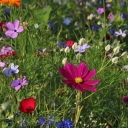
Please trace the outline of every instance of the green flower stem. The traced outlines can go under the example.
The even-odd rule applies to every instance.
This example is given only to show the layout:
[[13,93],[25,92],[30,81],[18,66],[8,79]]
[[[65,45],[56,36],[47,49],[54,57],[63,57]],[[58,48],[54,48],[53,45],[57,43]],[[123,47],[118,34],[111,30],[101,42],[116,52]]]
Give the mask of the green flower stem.
[[[49,120],[51,116],[52,119],[52,117],[55,113],[56,112],[60,109],[59,108],[61,108],[61,106],[62,106],[68,101],[75,91],[76,90],[74,90],[67,100],[65,102],[56,110],[55,111],[49,118],[48,118]],[[44,122],[41,126],[41,128],[42,128],[44,124],[46,121],[44,121]]]

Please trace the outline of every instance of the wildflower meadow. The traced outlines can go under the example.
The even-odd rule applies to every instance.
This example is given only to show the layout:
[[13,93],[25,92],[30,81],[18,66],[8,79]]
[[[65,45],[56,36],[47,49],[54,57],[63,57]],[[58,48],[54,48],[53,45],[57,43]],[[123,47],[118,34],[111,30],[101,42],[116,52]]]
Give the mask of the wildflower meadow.
[[0,128],[18,128],[22,127],[29,128],[110,128],[128,128],[128,57],[128,2],[125,0],[0,0],[0,83]]

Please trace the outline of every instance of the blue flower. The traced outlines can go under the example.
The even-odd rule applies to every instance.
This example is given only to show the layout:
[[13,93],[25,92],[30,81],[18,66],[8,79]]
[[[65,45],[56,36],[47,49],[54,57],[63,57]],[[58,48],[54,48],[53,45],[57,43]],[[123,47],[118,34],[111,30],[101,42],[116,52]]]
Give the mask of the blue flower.
[[59,47],[63,46],[63,42],[61,40],[59,43],[58,41],[56,45]]
[[20,126],[23,127],[25,127],[27,122],[28,122],[27,118],[26,120],[21,120]]
[[67,16],[67,18],[63,18],[63,23],[67,25],[68,25],[72,22],[71,21]]
[[72,128],[73,126],[73,122],[69,119],[65,120],[64,122],[64,120],[58,123],[56,123],[56,127],[59,128]]
[[14,115],[17,117],[21,116],[17,113]]
[[12,120],[8,119],[7,118],[8,126],[12,126],[11,125]]
[[50,30],[52,28],[54,31],[55,29],[53,22],[48,22],[49,28]]
[[93,25],[91,26],[92,30],[93,31],[98,31],[98,27]]
[[116,29],[112,28],[109,30],[112,35],[114,36],[115,34],[115,30]]
[[120,14],[121,18],[126,18],[126,14]]
[[[45,118],[43,117],[41,117],[39,121],[40,126],[41,125],[44,123],[43,127],[44,126],[48,126],[47,125],[49,126],[53,121],[54,123],[54,121],[53,117],[54,118],[53,116],[51,120],[50,118],[50,121],[46,121],[44,124]],[[51,116],[50,114],[47,118],[46,116],[46,120]]]
[[17,65],[15,67],[13,63],[10,63],[9,67],[11,67],[10,71],[8,68],[4,68],[3,71],[5,74],[6,72],[6,76],[11,77],[9,76],[15,73],[18,73],[20,71],[16,68],[20,67]]
[[120,0],[119,5],[120,3],[123,7],[126,6],[126,1],[123,2],[123,0]]

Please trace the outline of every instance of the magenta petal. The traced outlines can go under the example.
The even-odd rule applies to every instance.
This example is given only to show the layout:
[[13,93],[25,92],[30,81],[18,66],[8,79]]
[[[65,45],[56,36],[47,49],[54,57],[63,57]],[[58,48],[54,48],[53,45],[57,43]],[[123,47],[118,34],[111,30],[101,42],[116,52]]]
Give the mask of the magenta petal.
[[67,63],[64,67],[65,70],[71,74],[73,78],[76,78],[77,76],[77,68],[75,67],[76,66],[71,63]]
[[79,64],[77,68],[77,76],[82,78],[86,76],[88,72],[88,68],[86,64],[83,62]]
[[10,22],[9,21],[6,25],[7,28],[11,30],[14,30],[14,25]]
[[59,71],[61,75],[65,78],[69,80],[73,80],[72,81],[74,80],[70,73],[68,72],[64,69],[60,67],[59,66]]
[[77,84],[76,88],[75,89],[80,91],[84,93],[85,93],[85,92],[82,86],[80,85],[82,84]]
[[69,87],[74,88],[77,86],[77,85],[78,84],[73,81],[66,80],[62,79],[62,82],[69,86]]
[[15,20],[14,23],[14,27],[17,31],[20,21],[19,20]]
[[15,32],[11,30],[7,30],[5,33],[6,37],[7,36],[11,35]]
[[96,69],[92,69],[94,70],[89,71],[86,77],[84,76],[86,78],[83,78],[84,81],[92,79],[95,75],[96,73]]
[[16,38],[18,35],[17,31],[16,33],[15,31],[12,35],[12,38]]
[[19,26],[19,29],[18,27],[17,32],[22,32],[24,30],[23,27],[24,26]]
[[15,86],[15,90],[19,90],[21,87],[21,85],[17,86]]
[[80,85],[84,88],[83,89],[90,91],[92,91],[97,92],[97,88],[84,84],[82,84]]
[[101,82],[101,79],[97,79],[99,80],[87,81],[83,82],[88,85],[95,85],[99,83],[100,80]]

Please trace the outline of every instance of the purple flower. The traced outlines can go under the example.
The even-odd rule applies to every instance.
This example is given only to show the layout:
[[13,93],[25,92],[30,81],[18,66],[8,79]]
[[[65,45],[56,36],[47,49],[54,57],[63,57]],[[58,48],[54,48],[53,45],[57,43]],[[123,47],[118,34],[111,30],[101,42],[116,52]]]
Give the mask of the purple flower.
[[21,85],[27,85],[28,81],[24,79],[26,79],[26,76],[23,76],[23,80],[22,82],[20,78],[16,79],[18,80],[13,80],[15,81],[11,83],[11,87],[13,87],[14,85],[15,89],[15,90],[19,90],[21,87]]
[[0,67],[5,67],[5,63],[4,62],[0,62]]
[[56,123],[56,127],[59,128],[72,128],[73,126],[73,122],[69,119],[65,120],[64,120],[58,123]]
[[77,0],[77,4],[78,3],[82,2],[82,0]]
[[3,37],[0,37],[0,41],[1,41]]
[[111,20],[109,21],[113,21],[114,16],[112,12],[110,16],[111,17],[107,17]]
[[94,25],[91,26],[92,30],[93,31],[98,31],[98,27]]
[[124,30],[123,33],[121,29],[119,31],[121,32],[115,32],[117,38],[120,34],[123,38],[124,37],[127,35],[124,33],[128,30]]
[[68,17],[72,17],[74,14],[73,13],[68,16]]
[[111,4],[108,3],[106,6],[107,8],[111,7]]
[[19,71],[17,68],[20,66],[16,65],[15,68],[13,63],[10,63],[9,68],[11,66],[10,72],[8,68],[4,68],[3,71],[5,74],[6,72],[6,76],[11,77],[9,76],[15,73],[18,73]]
[[23,27],[24,26],[19,26],[20,21],[19,20],[15,20],[14,23],[14,25],[10,22],[7,23],[6,26],[9,30],[6,31],[5,34],[7,36],[11,35],[12,38],[16,38],[18,35],[18,33],[22,32],[24,30]]
[[128,102],[128,96],[127,97],[123,97],[123,99],[120,99],[124,101],[124,103]]
[[46,5],[44,5],[43,8],[44,9],[48,6]]
[[8,46],[7,47],[6,49],[4,45],[1,50],[0,56],[1,55],[7,55],[7,54],[9,51],[12,52],[12,48]]
[[46,48],[45,49],[41,49],[43,50],[38,52],[41,54],[44,54],[46,50]]
[[104,8],[98,8],[98,10],[97,10],[100,14],[104,13]]
[[126,18],[126,14],[120,14],[121,18]]
[[75,52],[79,52],[80,50],[81,53],[85,52],[86,49],[90,47],[91,46],[87,46],[88,44],[89,43],[85,43],[81,46],[81,50],[80,47],[80,45],[78,45],[78,47],[75,51]]

